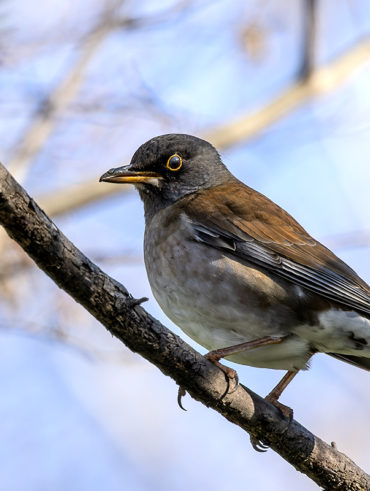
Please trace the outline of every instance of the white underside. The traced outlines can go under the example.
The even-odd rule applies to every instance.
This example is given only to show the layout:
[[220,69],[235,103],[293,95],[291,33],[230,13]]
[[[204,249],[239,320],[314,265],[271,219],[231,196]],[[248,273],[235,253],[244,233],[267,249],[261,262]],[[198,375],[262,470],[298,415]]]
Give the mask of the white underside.
[[[258,367],[292,370],[305,368],[310,357],[312,350],[325,353],[334,353],[366,357],[370,358],[370,321],[353,311],[345,311],[333,309],[319,315],[319,324],[314,326],[310,325],[301,325],[292,329],[294,334],[279,344],[249,350],[226,358],[238,363]],[[267,335],[275,335],[269,330],[268,334],[259,329],[260,335],[252,334],[258,329],[251,329],[251,325],[245,324],[245,337],[242,333],[243,329],[239,328],[237,333],[234,329],[223,328],[214,326],[208,329],[205,323],[186,322],[187,313],[180,319],[171,312],[166,313],[194,340],[209,350],[232,346]]]
[[353,311],[345,311],[337,309],[333,309],[319,314],[319,324],[316,326],[301,326],[295,329],[295,333],[307,340],[320,352],[344,354],[357,356],[370,357],[370,320]]

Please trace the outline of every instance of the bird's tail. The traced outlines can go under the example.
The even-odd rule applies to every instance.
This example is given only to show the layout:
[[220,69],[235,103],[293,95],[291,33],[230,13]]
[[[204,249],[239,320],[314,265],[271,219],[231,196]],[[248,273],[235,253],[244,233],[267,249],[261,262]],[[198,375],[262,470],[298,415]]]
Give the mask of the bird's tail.
[[333,353],[328,353],[329,355],[334,357],[342,361],[344,361],[360,368],[370,371],[370,358],[348,355]]

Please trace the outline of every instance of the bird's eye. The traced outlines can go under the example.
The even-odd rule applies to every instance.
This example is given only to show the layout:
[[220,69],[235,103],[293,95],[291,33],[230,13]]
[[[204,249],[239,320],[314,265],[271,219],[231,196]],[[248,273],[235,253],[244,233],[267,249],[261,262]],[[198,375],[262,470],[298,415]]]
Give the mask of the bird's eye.
[[178,171],[182,166],[182,158],[177,154],[175,154],[168,158],[166,166],[169,170],[174,171]]

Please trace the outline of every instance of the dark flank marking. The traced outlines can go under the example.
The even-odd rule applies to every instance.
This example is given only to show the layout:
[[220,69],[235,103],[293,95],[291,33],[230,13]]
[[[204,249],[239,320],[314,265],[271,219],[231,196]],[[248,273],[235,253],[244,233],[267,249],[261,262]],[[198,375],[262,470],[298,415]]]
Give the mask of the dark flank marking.
[[365,349],[363,348],[369,344],[365,338],[359,338],[354,336],[356,335],[352,332],[350,332],[349,337],[349,339],[353,341],[356,349],[360,350]]

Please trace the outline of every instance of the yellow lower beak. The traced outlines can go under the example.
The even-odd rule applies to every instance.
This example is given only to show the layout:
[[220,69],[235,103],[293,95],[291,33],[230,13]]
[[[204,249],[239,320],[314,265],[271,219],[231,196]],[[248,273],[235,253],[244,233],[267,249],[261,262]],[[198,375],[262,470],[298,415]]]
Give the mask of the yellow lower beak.
[[147,182],[153,179],[159,179],[163,177],[160,174],[155,172],[137,171],[128,169],[131,166],[121,166],[123,167],[115,168],[111,169],[104,174],[100,177],[99,182],[125,183],[138,183]]

